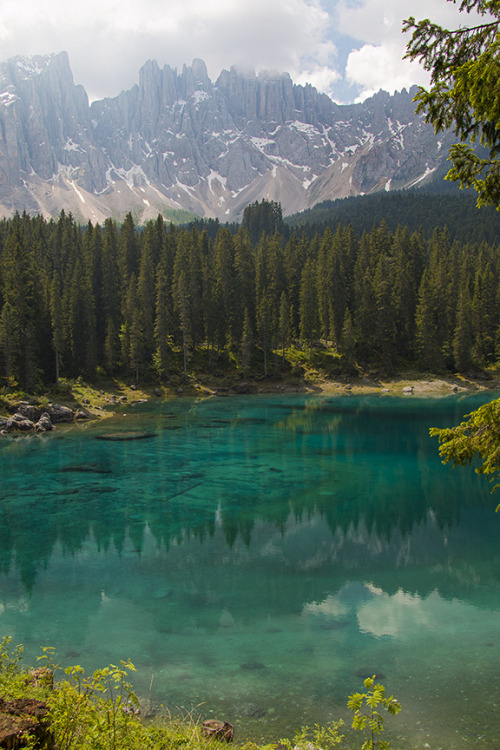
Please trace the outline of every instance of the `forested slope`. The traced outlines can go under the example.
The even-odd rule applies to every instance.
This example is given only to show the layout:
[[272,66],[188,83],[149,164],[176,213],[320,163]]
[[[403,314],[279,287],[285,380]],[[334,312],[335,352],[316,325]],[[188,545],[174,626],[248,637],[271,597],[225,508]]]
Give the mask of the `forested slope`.
[[240,227],[234,236],[227,227],[220,227],[213,242],[206,231],[168,226],[160,216],[139,231],[129,214],[121,226],[109,219],[102,225],[80,226],[63,212],[57,221],[18,215],[0,222],[0,384],[32,390],[61,376],[91,378],[97,373],[165,379],[176,369],[190,371],[192,356],[207,370],[228,365],[245,374],[264,375],[287,369],[287,349],[291,344],[309,354],[327,349],[331,355],[329,376],[349,376],[368,366],[388,375],[409,364],[437,372],[446,368],[466,372],[496,361],[500,337],[498,327],[500,262],[497,245],[451,242],[447,230],[436,229],[429,238],[400,226],[391,232],[384,222],[358,237],[349,225],[310,238],[295,232],[287,239],[277,232],[251,242],[248,228]]
[[332,201],[325,201],[306,211],[285,218],[287,230],[305,232],[310,238],[318,231],[321,235],[328,225],[334,232],[338,224],[351,224],[357,234],[371,230],[375,224],[385,221],[391,231],[395,231],[398,225],[407,226],[410,231],[422,231],[426,238],[430,237],[434,229],[447,227],[451,240],[497,243],[500,236],[500,213],[493,208],[483,208],[478,212],[476,202],[477,198],[473,191],[461,191],[455,186],[442,180],[426,187],[426,191],[416,190],[386,193],[382,192],[364,196],[358,196]]

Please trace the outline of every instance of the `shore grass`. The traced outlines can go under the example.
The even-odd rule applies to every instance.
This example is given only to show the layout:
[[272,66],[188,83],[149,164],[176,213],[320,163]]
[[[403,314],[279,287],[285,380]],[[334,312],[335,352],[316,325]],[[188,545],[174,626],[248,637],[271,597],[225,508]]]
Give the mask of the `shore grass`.
[[58,384],[40,389],[38,393],[25,393],[14,388],[8,390],[5,386],[0,389],[0,413],[11,413],[22,400],[37,404],[59,403],[75,410],[84,409],[92,419],[102,419],[115,413],[117,404],[131,404],[151,399],[184,397],[205,397],[243,393],[255,394],[272,393],[326,393],[334,395],[388,394],[393,395],[411,395],[442,396],[457,393],[500,390],[500,365],[472,374],[422,372],[412,368],[407,368],[389,376],[376,370],[357,370],[350,378],[339,371],[339,355],[327,347],[310,350],[290,348],[273,356],[265,376],[262,361],[257,361],[250,370],[242,370],[234,359],[226,357],[207,368],[206,352],[201,351],[192,356],[186,375],[177,361],[173,362],[172,372],[160,382],[146,375],[135,382],[133,378],[98,376],[92,380],[61,378]]

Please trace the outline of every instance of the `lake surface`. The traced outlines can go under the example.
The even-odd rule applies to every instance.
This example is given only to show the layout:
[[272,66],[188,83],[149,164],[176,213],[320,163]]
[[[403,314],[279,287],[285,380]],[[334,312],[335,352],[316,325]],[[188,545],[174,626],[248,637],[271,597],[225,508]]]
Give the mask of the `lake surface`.
[[[498,748],[500,735],[500,553],[500,518],[487,481],[468,468],[454,470],[440,463],[436,440],[428,437],[428,427],[455,423],[494,395],[435,399],[378,397],[270,396],[175,400],[126,407],[127,413],[99,423],[62,428],[46,436],[0,440],[0,632],[23,644],[30,664],[45,646],[54,646],[62,666],[79,663],[91,670],[129,657],[138,669],[133,681],[141,700],[174,708],[198,706],[203,718],[214,716],[234,723],[238,739],[290,737],[299,726],[348,716],[346,696],[362,688],[362,678],[375,673],[404,706],[400,714],[386,723],[394,747]],[[141,440],[122,440],[135,430],[144,434]]]

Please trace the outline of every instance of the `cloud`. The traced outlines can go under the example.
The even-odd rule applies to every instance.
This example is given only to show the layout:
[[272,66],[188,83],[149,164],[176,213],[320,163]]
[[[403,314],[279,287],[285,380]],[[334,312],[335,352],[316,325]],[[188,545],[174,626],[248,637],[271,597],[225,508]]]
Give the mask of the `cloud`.
[[326,66],[317,66],[303,71],[293,77],[294,83],[302,85],[309,83],[320,91],[334,96],[335,89],[335,85],[341,77],[339,72]]
[[346,67],[346,77],[349,82],[360,86],[362,90],[356,100],[361,101],[374,94],[381,89],[391,94],[404,88],[408,89],[415,84],[424,86],[428,84],[429,78],[427,73],[417,63],[402,59],[404,52],[399,44],[391,43],[387,43],[376,46],[369,44],[365,45],[349,54]]
[[403,59],[406,51],[406,46],[411,37],[409,33],[402,34],[403,20],[413,15],[418,20],[428,18],[439,24],[449,28],[454,28],[477,20],[477,15],[460,13],[457,6],[450,2],[442,2],[438,3],[434,0],[419,0],[418,7],[413,0],[363,0],[354,3],[350,0],[339,0],[336,9],[339,33],[351,38],[355,48],[348,54],[345,72],[346,79],[357,87],[359,93],[358,100],[363,100],[382,88],[390,93],[403,88],[408,88],[413,84],[428,85],[429,76],[418,63]]
[[489,612],[486,618],[481,609],[467,602],[457,599],[447,600],[436,590],[424,598],[401,590],[391,596],[381,589],[370,585],[372,597],[357,608],[357,618],[360,631],[378,637],[388,636],[403,640],[414,640],[429,634],[437,644],[442,639],[449,638],[451,632],[461,634],[462,640],[470,634],[475,643],[479,641],[479,632],[482,638],[487,637],[487,633],[500,624],[500,612]]
[[179,69],[197,56],[206,62],[210,77],[215,80],[222,69],[235,65],[242,69],[287,71],[298,84],[308,82],[337,99],[364,98],[381,88],[391,91],[427,81],[417,64],[402,61],[408,37],[401,32],[402,20],[413,14],[453,27],[468,20],[452,2],[420,0],[417,7],[414,0],[251,0],[217,0],[216,4],[201,0],[20,0],[0,0],[0,48],[3,59],[19,54],[45,54],[64,50],[68,52],[75,81],[84,85],[91,99],[113,96],[137,82],[139,68],[150,58]]
[[3,58],[19,54],[43,54],[68,50],[75,81],[85,86],[91,98],[113,95],[137,81],[139,69],[147,59],[154,58],[161,65],[168,64],[177,68],[197,57],[204,59],[212,80],[217,77],[221,69],[235,65],[245,68],[287,70],[295,79],[305,70],[323,86],[329,86],[336,76],[331,71],[336,49],[328,35],[330,18],[319,0],[256,0],[249,4],[240,0],[219,0],[216,4],[203,0],[93,0],[15,0],[3,0],[0,9],[0,37]]

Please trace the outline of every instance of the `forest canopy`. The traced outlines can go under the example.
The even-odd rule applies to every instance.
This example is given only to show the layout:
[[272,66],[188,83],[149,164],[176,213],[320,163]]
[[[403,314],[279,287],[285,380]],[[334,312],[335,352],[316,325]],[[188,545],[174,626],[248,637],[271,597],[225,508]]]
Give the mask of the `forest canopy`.
[[348,225],[312,236],[263,232],[254,242],[245,226],[233,233],[221,226],[212,241],[205,230],[168,226],[160,216],[139,229],[129,214],[120,226],[109,218],[104,224],[81,226],[63,212],[57,221],[20,214],[0,222],[0,375],[4,383],[30,392],[63,376],[92,378],[99,373],[166,380],[180,363],[186,373],[195,353],[208,370],[230,361],[240,374],[269,375],[287,368],[286,351],[292,344],[306,352],[331,351],[329,376],[348,378],[367,368],[388,375],[409,364],[424,370],[473,372],[496,361],[500,344],[498,324],[500,260],[497,245],[451,242],[446,229],[436,230],[429,238],[400,226],[392,233],[384,222],[358,237]]

